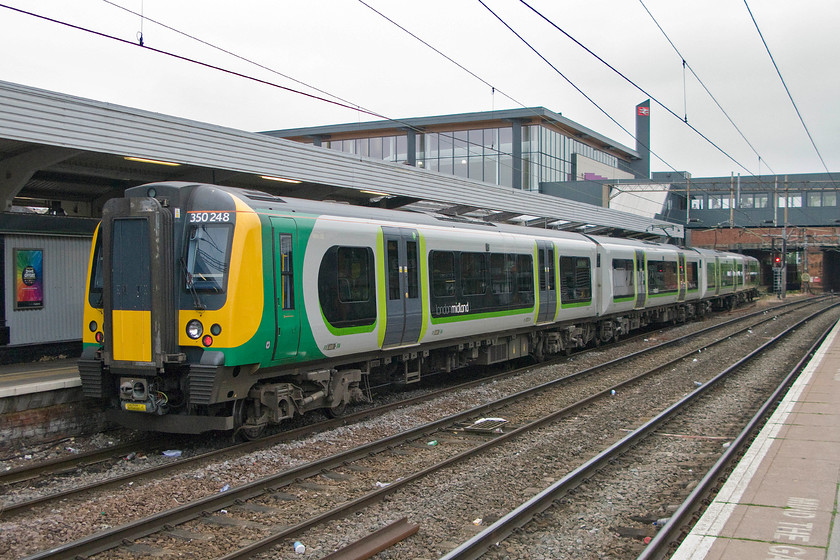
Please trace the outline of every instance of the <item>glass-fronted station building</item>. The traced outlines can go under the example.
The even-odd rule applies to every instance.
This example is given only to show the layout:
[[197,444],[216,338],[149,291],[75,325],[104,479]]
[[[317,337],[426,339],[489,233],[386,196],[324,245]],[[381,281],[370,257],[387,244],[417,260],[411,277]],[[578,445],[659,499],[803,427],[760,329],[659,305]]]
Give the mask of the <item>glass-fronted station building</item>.
[[270,131],[265,134],[311,144],[361,156],[419,167],[446,174],[528,191],[540,191],[543,184],[595,177],[606,179],[629,179],[647,176],[649,156],[620,144],[545,108],[539,107],[520,109],[335,125]]

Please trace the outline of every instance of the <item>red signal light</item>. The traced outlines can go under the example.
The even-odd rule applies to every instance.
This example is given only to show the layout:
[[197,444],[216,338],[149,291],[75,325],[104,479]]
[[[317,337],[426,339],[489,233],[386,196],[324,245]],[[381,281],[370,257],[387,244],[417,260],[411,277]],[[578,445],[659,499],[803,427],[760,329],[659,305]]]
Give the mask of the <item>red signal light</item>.
[[202,339],[202,344],[206,347],[207,347],[211,346],[213,342],[213,338],[209,335],[205,335]]

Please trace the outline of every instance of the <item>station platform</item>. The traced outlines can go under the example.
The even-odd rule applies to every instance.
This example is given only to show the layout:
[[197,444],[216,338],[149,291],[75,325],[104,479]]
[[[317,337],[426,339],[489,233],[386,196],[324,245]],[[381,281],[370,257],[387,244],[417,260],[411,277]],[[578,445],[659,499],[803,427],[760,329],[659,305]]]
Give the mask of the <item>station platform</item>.
[[76,364],[77,358],[22,364],[0,365],[0,399],[63,389],[70,389],[81,386],[81,381]]
[[89,432],[104,424],[103,415],[85,403],[75,358],[4,365],[0,366],[0,451],[7,450],[21,440],[46,439]]
[[840,521],[837,517],[840,483],[840,322],[838,322],[799,377],[713,501],[673,556],[671,560],[762,559],[823,559],[840,560]]

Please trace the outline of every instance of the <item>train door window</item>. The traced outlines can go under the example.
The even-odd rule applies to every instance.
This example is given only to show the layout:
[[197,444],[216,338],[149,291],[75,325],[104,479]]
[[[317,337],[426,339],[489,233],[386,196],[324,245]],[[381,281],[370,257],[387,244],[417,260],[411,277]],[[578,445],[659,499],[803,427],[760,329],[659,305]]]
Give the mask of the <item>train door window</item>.
[[280,256],[280,277],[281,301],[282,309],[288,310],[294,309],[293,263],[292,242],[292,235],[286,234],[279,234]]
[[717,284],[717,267],[714,262],[710,260],[707,267],[707,288],[715,288]]
[[550,292],[555,290],[555,279],[556,273],[554,255],[554,250],[555,249],[551,248],[546,251],[547,255],[547,278],[546,280],[547,288]]
[[698,262],[686,262],[686,282],[688,290],[694,290],[698,288]]
[[539,289],[541,292],[546,291],[546,279],[547,275],[546,273],[547,269],[546,265],[545,252],[544,250],[538,250],[538,268],[539,272],[538,276],[539,282]]
[[562,304],[587,302],[591,300],[591,259],[584,257],[560,257],[561,282]]
[[486,291],[486,285],[487,263],[485,253],[461,253],[461,286],[463,295],[483,295]]
[[454,253],[447,251],[433,251],[430,253],[431,269],[431,277],[432,293],[434,297],[455,297],[455,272]]
[[389,240],[386,247],[387,255],[387,267],[389,279],[389,292],[388,296],[389,300],[396,300],[400,299],[400,270],[399,261],[398,240]]
[[418,281],[419,277],[418,264],[418,245],[417,241],[406,241],[407,253],[407,270],[408,274],[407,283],[408,298],[419,298],[419,288]]
[[634,274],[634,263],[632,259],[613,259],[613,300],[626,299],[631,300],[635,297]]

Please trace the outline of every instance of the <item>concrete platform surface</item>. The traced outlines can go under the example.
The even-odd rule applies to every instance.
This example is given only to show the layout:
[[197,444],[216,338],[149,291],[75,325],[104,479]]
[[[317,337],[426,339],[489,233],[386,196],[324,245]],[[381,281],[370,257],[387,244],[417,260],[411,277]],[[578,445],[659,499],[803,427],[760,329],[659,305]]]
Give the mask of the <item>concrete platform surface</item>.
[[671,560],[765,559],[840,560],[840,524],[837,516],[840,482],[840,321],[789,391],[779,407],[753,443],[720,492],[673,556]]

